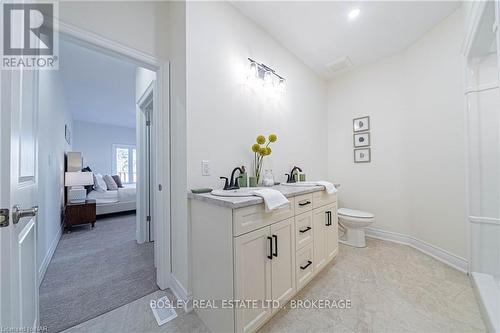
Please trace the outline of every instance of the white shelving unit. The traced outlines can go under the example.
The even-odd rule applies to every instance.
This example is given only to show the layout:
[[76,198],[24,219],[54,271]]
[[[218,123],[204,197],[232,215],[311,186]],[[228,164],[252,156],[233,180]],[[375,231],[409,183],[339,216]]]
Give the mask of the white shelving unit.
[[468,200],[468,220],[470,227],[470,263],[469,268],[486,323],[490,332],[500,332],[500,87],[500,66],[499,49],[500,39],[498,26],[499,18],[499,1],[476,1],[469,5],[466,20],[467,28],[464,44],[465,66],[465,92],[467,104],[466,109],[468,172],[467,176]]

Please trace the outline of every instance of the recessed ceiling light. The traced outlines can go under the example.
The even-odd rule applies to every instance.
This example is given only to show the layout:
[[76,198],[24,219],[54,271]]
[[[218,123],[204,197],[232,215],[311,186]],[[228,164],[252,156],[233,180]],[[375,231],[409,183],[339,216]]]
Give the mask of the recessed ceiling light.
[[353,20],[357,18],[360,14],[360,10],[359,8],[355,8],[351,10],[348,15],[349,20]]

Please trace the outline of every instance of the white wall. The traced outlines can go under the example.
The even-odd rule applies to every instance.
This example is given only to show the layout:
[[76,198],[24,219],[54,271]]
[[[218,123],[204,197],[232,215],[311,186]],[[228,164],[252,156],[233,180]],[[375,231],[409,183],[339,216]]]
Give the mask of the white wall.
[[37,223],[37,239],[38,243],[37,254],[37,261],[39,274],[43,274],[50,259],[51,253],[55,248],[59,239],[59,233],[61,229],[61,215],[64,204],[64,186],[65,152],[72,150],[65,140],[65,124],[69,125],[72,132],[73,128],[71,115],[65,103],[63,82],[59,71],[39,71],[39,153],[38,157],[39,175],[39,211]]
[[62,21],[84,29],[109,39],[137,49],[162,59],[168,59],[168,43],[165,37],[167,33],[165,17],[168,15],[168,1],[65,1],[59,3],[59,16]]
[[93,172],[104,174],[113,174],[113,153],[112,148],[113,144],[136,145],[136,139],[135,128],[131,128],[94,123],[78,121],[73,121],[73,151],[82,152],[84,167],[89,165]]
[[[378,218],[373,227],[410,235],[462,257],[466,258],[465,191],[465,136],[464,125],[463,66],[460,51],[463,32],[463,17],[460,9],[442,22],[409,48],[396,55],[373,64],[362,67],[330,82],[328,89],[328,138],[329,178],[342,183],[341,206],[374,212]],[[366,115],[371,116],[372,164],[353,164],[352,129],[352,118]]]
[[[258,134],[276,133],[279,141],[272,146],[274,154],[266,159],[276,178],[280,181],[286,179],[284,175],[294,165],[301,166],[309,179],[321,179],[327,176],[327,152],[326,113],[326,83],[311,70],[254,23],[229,4],[221,2],[187,2],[187,14],[188,122],[188,188],[201,187],[221,188],[220,176],[228,176],[234,167],[244,165],[253,171],[253,154],[250,148]],[[276,98],[260,87],[254,88],[247,81],[248,56],[271,67],[287,79],[287,93]],[[201,160],[210,160],[212,168],[210,177],[201,175]]]

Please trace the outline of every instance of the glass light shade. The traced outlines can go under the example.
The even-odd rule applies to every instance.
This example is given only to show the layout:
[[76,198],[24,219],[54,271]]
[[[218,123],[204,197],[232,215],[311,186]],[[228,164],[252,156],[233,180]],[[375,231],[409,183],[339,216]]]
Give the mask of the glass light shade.
[[278,92],[282,93],[282,94],[286,92],[286,83],[285,79],[281,78],[280,77],[277,87]]
[[65,172],[65,186],[81,186],[90,185],[94,184],[93,176],[93,172]]
[[258,67],[256,63],[252,61],[251,61],[248,68],[247,79],[252,79],[257,77],[258,69]]
[[264,86],[268,86],[269,87],[273,85],[273,75],[271,71],[266,71],[264,74]]

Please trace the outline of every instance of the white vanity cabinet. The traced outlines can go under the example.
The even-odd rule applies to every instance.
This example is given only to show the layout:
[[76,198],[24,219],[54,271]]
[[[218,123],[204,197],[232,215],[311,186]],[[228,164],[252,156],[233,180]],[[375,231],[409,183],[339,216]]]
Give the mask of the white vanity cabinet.
[[[293,217],[264,228],[259,229],[235,238],[234,243],[235,259],[234,282],[235,300],[274,300],[279,301],[283,306],[296,292],[295,273],[295,262],[294,221]],[[264,304],[264,307],[255,309],[249,308],[240,308],[235,311],[235,323],[239,331],[250,332],[255,330],[271,316],[272,311],[268,304]]]
[[337,207],[337,203],[335,202],[313,210],[313,234],[314,240],[313,245],[314,261],[313,259],[314,266],[314,270],[320,270],[334,257],[335,257],[338,251],[338,228]]
[[[317,192],[307,193],[289,197],[290,204],[286,208],[271,212],[266,212],[263,203],[244,205],[208,195],[200,196],[192,196],[190,202],[191,226],[192,275],[193,300],[216,301],[218,308],[194,308],[198,315],[212,332],[255,332],[280,309],[273,308],[269,302],[274,301],[284,305],[322,269],[338,253],[337,226],[337,195],[329,195],[318,188]],[[234,307],[222,305],[221,300],[233,300]],[[241,301],[253,301],[252,306],[242,306]]]

